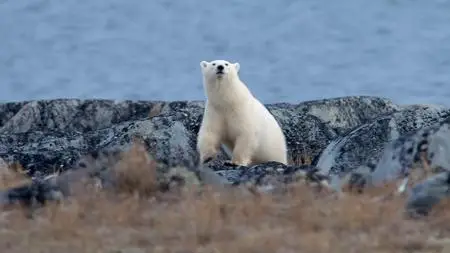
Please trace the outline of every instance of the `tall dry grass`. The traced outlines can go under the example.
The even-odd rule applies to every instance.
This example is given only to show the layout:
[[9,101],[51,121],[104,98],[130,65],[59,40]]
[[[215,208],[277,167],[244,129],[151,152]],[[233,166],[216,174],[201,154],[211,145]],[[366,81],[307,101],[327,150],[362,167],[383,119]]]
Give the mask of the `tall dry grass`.
[[363,194],[348,194],[341,198],[322,192],[317,192],[304,185],[292,185],[286,194],[280,195],[255,194],[251,196],[243,194],[237,189],[219,193],[206,188],[201,191],[194,188],[185,191],[160,193],[155,171],[155,164],[142,146],[134,146],[114,168],[119,178],[119,194],[86,189],[86,194],[81,194],[61,206],[51,205],[44,207],[34,220],[26,219],[20,211],[5,211],[0,216],[0,248],[5,252],[68,252],[209,252],[309,252],[313,253],[332,252],[337,253],[366,252],[444,252],[450,243],[448,226],[450,218],[446,213],[447,204],[443,204],[433,212],[430,218],[416,221],[405,219],[402,212],[404,201],[401,197],[392,196],[381,201],[376,196],[387,195],[392,189],[392,185],[369,191]]

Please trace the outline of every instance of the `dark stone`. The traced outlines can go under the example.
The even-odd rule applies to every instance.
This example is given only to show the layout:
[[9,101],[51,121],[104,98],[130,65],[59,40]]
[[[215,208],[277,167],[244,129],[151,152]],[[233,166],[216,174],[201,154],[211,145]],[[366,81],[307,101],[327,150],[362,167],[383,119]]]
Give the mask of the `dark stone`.
[[287,165],[277,162],[267,162],[267,163],[256,165],[250,167],[229,165],[222,165],[222,170],[216,170],[216,173],[225,178],[231,184],[236,186],[241,185],[252,185],[264,191],[271,191],[279,189],[288,184],[301,181],[307,181],[321,185],[330,179],[325,175],[322,175],[317,168],[311,165],[300,165],[302,166]]
[[418,217],[427,216],[434,206],[444,199],[450,197],[450,172],[446,171],[438,174],[429,178],[422,182],[414,186],[409,192],[405,207],[408,215],[415,218]]

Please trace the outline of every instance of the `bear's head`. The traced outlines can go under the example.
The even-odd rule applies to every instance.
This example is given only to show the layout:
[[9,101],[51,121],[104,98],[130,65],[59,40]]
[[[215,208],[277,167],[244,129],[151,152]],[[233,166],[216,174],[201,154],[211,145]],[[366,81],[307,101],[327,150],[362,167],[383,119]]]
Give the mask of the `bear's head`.
[[213,81],[219,79],[230,79],[238,77],[239,67],[240,69],[240,64],[238,63],[231,63],[227,61],[223,60],[216,60],[209,62],[205,61],[201,61],[200,64],[204,78],[208,81]]

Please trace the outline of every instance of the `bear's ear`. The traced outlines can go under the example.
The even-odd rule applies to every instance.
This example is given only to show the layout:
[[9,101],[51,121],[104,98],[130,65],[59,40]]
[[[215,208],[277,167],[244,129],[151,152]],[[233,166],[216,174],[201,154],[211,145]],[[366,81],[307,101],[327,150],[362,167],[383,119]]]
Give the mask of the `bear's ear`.
[[207,67],[209,63],[206,61],[202,61],[201,60],[200,65],[202,68],[206,68]]
[[240,64],[237,62],[233,64],[235,68],[236,72],[239,72],[240,68]]

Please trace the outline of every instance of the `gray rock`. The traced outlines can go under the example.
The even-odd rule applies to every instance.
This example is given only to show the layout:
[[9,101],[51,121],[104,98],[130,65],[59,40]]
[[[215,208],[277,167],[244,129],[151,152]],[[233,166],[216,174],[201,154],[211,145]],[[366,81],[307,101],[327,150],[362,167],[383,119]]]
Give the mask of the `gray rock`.
[[27,216],[32,218],[35,210],[50,201],[61,201],[67,196],[68,192],[65,184],[61,184],[61,180],[54,176],[50,176],[44,177],[42,174],[33,178],[31,183],[26,184],[9,189],[4,191],[0,191],[0,205],[5,206],[13,204],[18,203],[22,204],[28,211]]
[[99,99],[93,100],[65,99],[56,99],[54,100],[45,100],[35,101],[15,102],[0,104],[0,134],[7,134],[24,133],[38,131],[52,131],[79,132],[83,133],[95,130],[106,128],[118,123],[133,120],[148,118],[151,110],[159,105],[159,102],[128,101],[104,100]]
[[409,192],[407,200],[405,206],[407,213],[412,217],[416,217],[428,215],[432,208],[444,199],[450,197],[450,172],[447,171],[437,174],[414,186]]
[[[400,110],[391,114],[381,116],[370,122],[362,125],[354,129],[344,136],[338,137],[329,144],[321,154],[316,165],[321,169],[321,174],[331,175],[333,187],[339,188],[343,177],[362,166],[368,166],[372,171],[378,163],[383,153],[391,155],[391,151],[386,151],[385,147],[391,142],[406,135],[441,122],[450,115],[450,109],[442,107],[426,105],[411,105],[400,109]],[[378,166],[387,166],[379,164]]]
[[370,184],[375,185],[390,180],[408,176],[413,169],[423,169],[421,162],[421,154],[432,171],[446,170],[450,170],[450,162],[449,158],[450,150],[450,116],[448,116],[440,122],[429,127],[423,128],[415,132],[401,137],[390,143],[385,149],[379,162],[370,175]]
[[11,171],[9,166],[8,165],[4,160],[0,158],[0,178],[2,178],[10,176],[12,173],[12,171]]
[[[66,170],[74,166],[79,159],[88,154],[96,157],[101,153],[110,153],[119,152],[130,145],[134,137],[142,138],[147,141],[155,156],[164,161],[170,166],[177,164],[191,166],[196,159],[196,153],[192,148],[194,139],[193,134],[199,126],[198,119],[202,110],[193,101],[189,104],[180,102],[166,103],[123,102],[118,104],[113,101],[95,100],[52,100],[26,103],[19,109],[11,105],[3,106],[3,109],[12,107],[17,110],[15,115],[4,112],[3,114],[9,116],[10,121],[3,120],[4,124],[0,131],[0,155],[7,163],[20,162],[32,174],[36,171],[50,173],[56,170]],[[159,112],[152,118],[148,118],[152,107],[160,107]],[[14,128],[13,126],[20,123],[22,127]],[[31,111],[39,115],[30,116]]]
[[325,147],[332,141],[359,126],[370,122],[376,118],[382,115],[390,114],[399,110],[399,107],[386,99],[373,97],[359,96],[355,96],[311,101],[303,102],[296,105],[281,103],[267,106],[277,119],[282,127],[286,136],[289,153],[289,157],[294,161],[298,161],[305,157],[309,157],[313,160],[317,158]]
[[320,174],[318,168],[311,165],[302,165],[300,166],[286,165],[276,162],[268,162],[266,163],[249,167],[243,166],[228,167],[224,165],[222,167],[223,170],[216,170],[216,173],[225,178],[232,185],[237,186],[241,185],[248,186],[255,186],[256,188],[265,192],[271,192],[279,190],[282,190],[285,185],[296,182],[309,182],[324,187],[328,187],[329,178],[325,175]]
[[[51,173],[55,171],[64,171],[75,166],[83,156],[90,155],[97,157],[103,153],[117,153],[129,147],[135,137],[143,139],[156,159],[169,167],[178,166],[195,167],[198,156],[195,146],[197,133],[202,119],[204,103],[197,101],[157,102],[97,100],[59,99],[0,104],[0,157],[9,163],[20,162],[31,175],[36,171]],[[302,156],[315,157],[330,142],[341,134],[361,124],[369,122],[377,116],[395,111],[399,108],[386,99],[372,97],[346,97],[326,100],[310,101],[296,105],[282,104],[266,105],[280,122],[287,137],[290,157],[295,160]],[[218,158],[225,158],[223,154]]]
[[[113,192],[117,192],[117,175],[114,171],[113,166],[119,160],[112,158],[90,160],[94,163],[83,168],[79,168],[65,171],[58,175],[56,174],[45,176],[41,172],[36,172],[30,183],[26,183],[0,192],[0,206],[6,206],[18,203],[22,205],[26,209],[28,218],[33,218],[35,211],[49,202],[61,202],[69,197],[78,194],[86,194],[85,189],[88,185]],[[200,182],[194,173],[183,167],[174,167],[168,169],[156,163],[157,179],[157,190],[161,192],[168,191],[187,184],[199,184]],[[211,171],[208,175],[214,174],[217,178],[222,178]],[[103,167],[108,164],[110,167]],[[81,192],[76,189],[82,189]]]
[[427,215],[432,208],[441,201],[450,196],[450,162],[449,158],[450,150],[450,115],[439,122],[432,125],[402,136],[389,143],[381,154],[381,158],[375,167],[368,171],[354,171],[350,173],[352,179],[348,182],[352,187],[363,188],[369,186],[376,186],[389,181],[403,178],[402,184],[412,176],[415,171],[428,176],[425,180],[414,185],[411,190],[405,187],[408,197],[405,208],[408,214],[414,217]]
[[450,114],[450,109],[432,106],[416,105],[400,107],[383,98],[363,97],[338,98],[304,102],[296,105],[283,103],[266,105],[280,123],[287,138],[290,159],[294,162],[310,157],[314,163],[309,166],[284,165],[272,162],[250,167],[233,167],[223,164],[224,153],[220,154],[217,160],[205,165],[197,165],[196,137],[203,115],[204,103],[199,101],[156,102],[63,99],[0,104],[0,157],[8,163],[18,162],[24,166],[32,177],[37,173],[50,174],[57,170],[61,174],[57,177],[41,180],[39,176],[30,184],[0,192],[0,203],[8,203],[16,201],[43,200],[57,200],[62,196],[70,196],[72,184],[85,179],[95,179],[104,188],[115,189],[117,179],[111,169],[121,153],[131,146],[135,138],[144,143],[148,151],[157,161],[158,180],[163,188],[170,188],[172,184],[184,183],[193,184],[206,183],[220,186],[253,185],[264,191],[271,190],[295,181],[304,180],[324,185],[332,178],[332,183],[340,185],[342,177],[357,175],[355,185],[373,184],[403,175],[406,168],[415,162],[418,151],[425,150],[432,165],[449,168],[448,118]]

